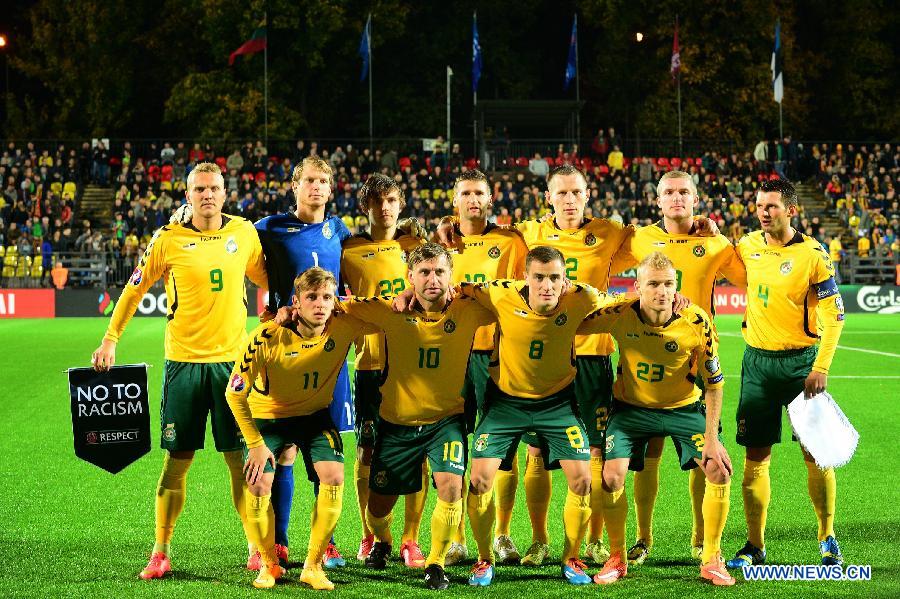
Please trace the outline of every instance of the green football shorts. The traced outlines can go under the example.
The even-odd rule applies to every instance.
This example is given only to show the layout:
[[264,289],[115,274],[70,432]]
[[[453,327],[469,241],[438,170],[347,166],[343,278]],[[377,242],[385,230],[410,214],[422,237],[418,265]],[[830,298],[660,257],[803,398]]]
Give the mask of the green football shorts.
[[669,436],[673,440],[682,470],[689,470],[697,466],[695,459],[700,459],[705,441],[706,419],[705,409],[699,401],[679,408],[667,409],[641,407],[616,400],[613,405],[606,432],[606,442],[604,450],[604,460],[630,458],[629,469],[636,471],[642,471],[648,442],[652,438]]
[[573,384],[556,394],[537,400],[514,397],[503,393],[491,379],[487,385],[484,415],[474,433],[472,458],[500,458],[503,463],[502,468],[508,468],[520,440],[525,433],[533,433],[544,458],[547,469],[558,469],[560,460],[579,460],[586,461],[590,459],[590,451],[587,434],[579,416]]
[[748,346],[743,353],[740,395],[736,417],[737,423],[736,443],[746,447],[767,447],[781,442],[782,422],[782,409],[804,391],[806,379],[817,356],[817,346],[794,350],[772,351],[759,349]]
[[445,472],[461,476],[465,474],[467,459],[467,439],[464,416],[460,414],[442,419],[435,423],[418,426],[408,426],[391,423],[382,419],[378,422],[376,439],[370,472],[369,488],[382,495],[404,495],[420,491],[422,484],[422,462],[427,456],[432,472]]
[[161,447],[169,451],[192,451],[205,448],[207,414],[211,414],[212,430],[215,447],[220,452],[241,450],[240,433],[233,415],[224,396],[234,362],[210,363],[194,363],[165,360],[160,411]]
[[487,351],[474,351],[470,352],[466,376],[461,394],[464,399],[467,431],[471,433],[474,429],[477,421],[483,414],[484,399],[487,382],[490,378],[488,369],[490,360],[491,352]]
[[355,415],[354,430],[356,435],[358,447],[374,447],[378,416],[382,398],[380,388],[382,381],[382,370],[356,370],[354,376],[355,396]]
[[[336,428],[327,408],[309,415],[271,419],[254,419],[267,447],[278,458],[285,447],[296,444],[303,457],[308,478],[312,482],[319,481],[313,465],[317,462],[329,461],[343,463],[344,461],[341,435]],[[269,473],[274,472],[274,468],[267,462],[263,471]],[[246,445],[242,445],[244,461],[248,457],[249,451]]]

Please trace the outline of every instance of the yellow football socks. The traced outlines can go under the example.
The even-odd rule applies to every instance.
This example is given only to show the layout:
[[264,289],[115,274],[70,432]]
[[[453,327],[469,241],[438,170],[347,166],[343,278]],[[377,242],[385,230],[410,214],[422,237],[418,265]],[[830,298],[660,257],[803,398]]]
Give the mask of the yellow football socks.
[[443,567],[446,554],[448,550],[453,536],[459,525],[462,512],[462,499],[452,502],[446,502],[438,498],[431,519],[431,548],[425,565],[437,564]]
[[492,489],[481,495],[474,494],[470,488],[466,499],[468,517],[472,531],[479,553],[479,560],[487,560],[493,562],[493,555],[491,535],[495,516],[495,508]]
[[744,510],[747,527],[748,541],[757,548],[764,549],[764,537],[768,507],[771,495],[770,477],[769,473],[770,461],[757,462],[747,459],[745,463],[744,475],[742,483],[742,490],[744,505]]
[[319,564],[328,545],[331,536],[336,526],[342,510],[343,485],[330,485],[320,484],[319,492],[311,518],[311,527],[308,550],[305,567],[310,567]]
[[702,563],[707,564],[721,552],[721,540],[728,514],[730,498],[730,483],[720,484],[715,484],[707,480],[705,485],[706,489],[703,497],[702,508],[702,516],[705,523],[705,531],[703,541],[703,548]]
[[524,485],[526,496],[526,502],[532,526],[532,542],[537,542],[549,545],[549,537],[547,522],[552,490],[551,473],[545,469],[543,457],[528,455],[526,461],[526,465],[524,477]]
[[835,472],[833,468],[822,470],[813,462],[806,461],[806,465],[808,473],[808,489],[818,521],[818,540],[823,541],[829,536],[835,536],[834,529],[834,522],[836,498],[836,483]]
[[596,542],[602,542],[602,538],[604,523],[602,477],[603,459],[599,456],[592,456],[590,459],[591,477],[592,483],[590,497],[590,506],[591,510],[589,530],[589,540],[591,543]]
[[369,536],[372,532],[367,525],[365,516],[369,495],[369,487],[370,465],[363,464],[358,458],[354,462],[354,477],[357,494],[357,499],[361,520],[363,537]]
[[582,495],[575,494],[572,490],[568,489],[563,512],[564,533],[565,539],[562,560],[564,564],[571,558],[579,558],[581,543],[584,537],[591,512],[590,504],[591,500],[590,494]]
[[385,542],[392,545],[393,541],[391,530],[391,525],[394,513],[390,512],[383,517],[377,517],[372,514],[369,507],[367,506],[365,518],[369,528],[375,536],[376,540],[380,542]]
[[186,476],[193,459],[175,459],[167,452],[164,461],[163,469],[158,484],[155,502],[156,521],[155,530],[155,541],[153,553],[161,552],[168,555],[170,550],[170,544],[176,522],[182,511],[185,503],[186,489]]
[[250,542],[256,546],[262,558],[263,564],[278,564],[278,559],[274,551],[275,521],[274,510],[271,503],[271,493],[266,495],[257,497],[248,492],[245,496],[247,525],[246,530]]
[[603,495],[604,502],[603,504],[605,523],[609,539],[610,553],[613,554],[620,552],[624,559],[626,548],[625,534],[628,505],[627,495],[624,488],[613,492],[608,492],[604,490]]
[[513,458],[512,465],[512,469],[509,471],[498,470],[495,478],[494,485],[496,493],[496,515],[495,536],[505,535],[510,536],[510,525],[512,517],[518,483],[519,472],[518,463],[518,455]]
[[653,511],[659,488],[659,469],[661,458],[644,458],[644,470],[634,472],[634,501],[637,526],[637,539],[643,539],[648,548],[653,545],[653,535],[652,531]]

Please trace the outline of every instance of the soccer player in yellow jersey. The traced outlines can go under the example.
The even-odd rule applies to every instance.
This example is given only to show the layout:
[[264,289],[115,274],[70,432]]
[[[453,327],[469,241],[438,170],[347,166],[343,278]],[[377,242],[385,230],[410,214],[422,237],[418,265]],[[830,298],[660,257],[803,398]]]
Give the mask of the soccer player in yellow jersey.
[[[517,230],[499,227],[488,222],[487,217],[492,201],[491,188],[487,178],[480,170],[467,170],[459,176],[454,185],[454,202],[459,218],[454,230],[458,243],[449,250],[454,260],[453,283],[467,282],[480,283],[497,279],[519,279],[523,278],[525,257],[528,250],[522,236]],[[465,400],[469,431],[474,430],[475,417],[482,412],[486,385],[489,377],[488,366],[494,343],[495,325],[481,328],[476,335],[469,361],[465,384],[462,393]],[[497,516],[494,545],[499,563],[518,563],[520,556],[510,536],[510,524],[518,477],[518,460],[513,458],[511,470],[497,473]],[[468,557],[465,538],[464,516],[445,561],[449,566],[464,560]]]
[[[739,241],[737,249],[747,269],[748,301],[743,324],[743,335],[747,345],[743,356],[741,390],[737,414],[737,443],[747,448],[742,488],[748,541],[727,564],[732,567],[764,563],[766,554],[764,534],[770,494],[769,469],[772,445],[780,442],[782,409],[801,393],[811,397],[826,389],[828,373],[843,325],[844,310],[832,262],[820,243],[796,230],[790,224],[798,209],[796,190],[787,180],[772,180],[761,183],[756,199],[757,213],[762,230],[748,234]],[[823,565],[842,564],[842,556],[834,532],[836,486],[834,469],[819,469],[811,456],[804,451],[809,492],[818,521],[818,536]]]
[[[369,228],[344,242],[341,260],[341,276],[343,284],[356,296],[368,297],[396,294],[406,289],[407,277],[406,254],[422,243],[421,239],[400,232],[397,227],[399,216],[406,203],[403,192],[394,179],[379,173],[371,174],[358,192],[359,209],[368,215]],[[357,338],[354,381],[355,389],[355,429],[357,441],[357,456],[354,465],[354,475],[362,527],[362,537],[357,557],[361,561],[368,556],[374,542],[374,535],[366,523],[365,514],[368,498],[372,453],[375,443],[375,425],[381,400],[380,388],[385,360],[384,337],[380,330],[374,333]],[[423,482],[421,491],[405,495],[406,508],[400,554],[408,567],[424,567],[425,560],[418,543],[418,534],[427,492],[427,465],[423,460]]]
[[[641,261],[635,286],[640,296],[638,300],[599,310],[582,324],[582,332],[610,332],[618,342],[619,356],[614,394],[616,399],[607,425],[603,479],[604,511],[612,556],[593,580],[599,584],[611,584],[627,574],[625,531],[628,506],[624,485],[630,462],[640,469],[649,440],[664,435],[673,438],[683,471],[703,467],[707,478],[702,508],[705,522],[701,576],[717,585],[731,586],[736,582],[727,572],[720,550],[721,538],[728,512],[731,464],[718,430],[722,402],[724,379],[719,363],[716,340],[707,312],[692,304],[676,315],[672,309],[677,285],[676,270],[671,260],[660,252],[652,252]],[[706,406],[700,402],[702,392],[694,383],[699,376],[703,378],[706,391]]]
[[337,284],[333,273],[314,266],[295,279],[294,304],[300,314],[297,322],[281,328],[274,322],[263,323],[253,331],[240,361],[235,363],[225,396],[243,435],[246,480],[249,486],[246,508],[248,535],[261,554],[262,568],[253,584],[258,588],[271,588],[283,574],[275,548],[275,516],[271,501],[271,493],[277,457],[287,446],[296,445],[303,455],[311,482],[319,482],[320,487],[312,513],[308,552],[300,580],[318,590],[333,590],[334,586],[323,573],[322,558],[341,513],[344,479],[342,442],[328,409],[338,377],[353,339],[362,331],[374,328],[344,313],[333,314]]
[[561,296],[565,280],[565,259],[558,249],[539,246],[530,250],[526,258],[525,282],[497,281],[481,286],[462,284],[462,291],[493,311],[498,321],[498,338],[492,359],[483,415],[474,433],[473,459],[467,503],[468,515],[479,552],[479,559],[470,578],[470,585],[490,585],[494,576],[494,559],[491,536],[495,512],[493,493],[494,478],[503,461],[510,461],[523,434],[533,433],[550,469],[562,467],[568,486],[563,518],[565,541],[562,557],[562,574],[571,584],[590,584],[578,556],[590,515],[591,474],[588,435],[577,411],[574,384],[576,374],[574,342],[578,326],[588,314],[608,303],[607,297],[591,287],[573,283],[574,290]]
[[167,451],[155,498],[156,516],[155,542],[149,563],[139,576],[145,580],[160,578],[170,571],[170,543],[176,522],[184,506],[187,474],[196,450],[204,447],[207,414],[211,412],[213,435],[217,451],[222,452],[231,474],[232,499],[240,517],[244,520],[244,484],[238,429],[223,397],[229,374],[244,344],[247,318],[245,275],[262,288],[267,286],[263,253],[256,231],[251,223],[242,218],[221,214],[225,198],[224,181],[218,166],[212,163],[200,163],[189,173],[185,198],[194,210],[190,222],[166,225],[156,232],[117,303],[101,345],[93,354],[92,361],[96,370],[105,370],[114,365],[116,345],[145,292],[160,277],[164,277],[168,309],[165,342],[165,364],[161,411],[162,447]]
[[[720,234],[712,236],[696,236],[697,220],[694,216],[694,209],[699,199],[695,185],[689,174],[681,171],[669,171],[661,177],[657,187],[657,202],[663,217],[653,225],[637,229],[634,235],[628,239],[614,258],[611,270],[613,274],[632,267],[654,252],[661,252],[671,259],[676,270],[676,290],[704,311],[709,319],[714,317],[713,296],[716,279],[724,277],[737,286],[746,287],[746,273],[734,247],[727,238]],[[653,547],[652,516],[658,490],[659,470],[664,438],[658,437],[649,441],[642,469],[634,474],[634,498],[637,526],[637,540],[628,552],[629,565],[642,564]],[[702,509],[705,490],[705,480],[702,468],[691,468],[689,484],[693,516],[691,551],[694,559],[700,559],[704,534]],[[696,381],[702,387],[702,377]]]
[[450,582],[444,571],[444,559],[461,518],[463,476],[465,472],[467,440],[464,415],[464,402],[460,394],[465,376],[469,353],[477,329],[494,321],[492,315],[470,298],[459,297],[450,301],[448,293],[452,272],[452,259],[444,247],[429,242],[409,252],[407,281],[411,286],[421,311],[399,313],[393,311],[390,298],[353,299],[344,308],[352,315],[377,325],[384,331],[387,357],[383,372],[382,396],[370,477],[370,494],[366,514],[367,523],[377,539],[365,562],[367,568],[384,569],[392,547],[391,512],[398,496],[419,491],[423,483],[420,465],[427,456],[439,497],[431,521],[431,547],[425,570],[425,585],[431,589],[446,589]]

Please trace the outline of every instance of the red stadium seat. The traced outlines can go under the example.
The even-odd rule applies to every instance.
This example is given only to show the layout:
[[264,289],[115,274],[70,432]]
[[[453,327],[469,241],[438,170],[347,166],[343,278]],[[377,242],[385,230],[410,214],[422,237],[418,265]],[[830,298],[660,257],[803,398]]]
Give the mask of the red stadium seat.
[[581,159],[580,163],[581,169],[585,171],[589,171],[593,168],[592,167],[593,164],[591,159],[587,157]]
[[623,158],[623,169],[626,170],[630,167],[632,163],[632,159],[630,158]]
[[476,169],[478,166],[478,161],[474,158],[470,158],[466,160],[466,168],[469,170]]
[[608,175],[610,171],[609,167],[606,165],[601,165],[600,164],[599,169],[600,174],[604,175]]
[[226,167],[227,163],[226,158],[222,157],[218,157],[216,158],[215,159],[215,163],[219,166],[223,173],[228,171]]
[[399,158],[398,164],[401,169],[408,167],[411,167],[411,161],[408,157],[404,156],[404,157]]
[[529,159],[525,157],[518,157],[515,162],[516,166],[519,167],[523,167],[527,168],[529,165]]
[[258,185],[264,185],[266,181],[266,175],[264,171],[258,171],[255,176],[255,180]]
[[154,180],[159,177],[161,170],[158,165],[152,164],[147,170],[147,175]]
[[663,157],[658,157],[655,162],[660,168],[668,168],[669,166],[669,161],[667,158]]
[[173,181],[173,167],[170,165],[164,165],[161,169],[160,176],[162,181]]
[[669,160],[670,165],[674,168],[677,169],[681,167],[682,165],[682,159],[678,157],[674,157]]

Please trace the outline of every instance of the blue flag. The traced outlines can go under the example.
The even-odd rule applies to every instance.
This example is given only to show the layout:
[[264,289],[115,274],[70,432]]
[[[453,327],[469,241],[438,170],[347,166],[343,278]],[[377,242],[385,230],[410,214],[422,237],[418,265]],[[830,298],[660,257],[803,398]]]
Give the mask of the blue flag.
[[481,47],[479,41],[479,36],[477,26],[477,16],[473,13],[473,47],[472,80],[472,85],[473,93],[477,93],[478,84],[480,79],[482,68],[482,62]]
[[370,14],[366,23],[360,43],[358,52],[362,60],[362,68],[360,77],[360,81],[364,81],[368,74],[371,51],[370,31],[371,27],[371,14]]
[[571,83],[576,77],[577,67],[577,13],[574,17],[573,22],[570,40],[568,59],[565,71],[564,89],[567,91]]

